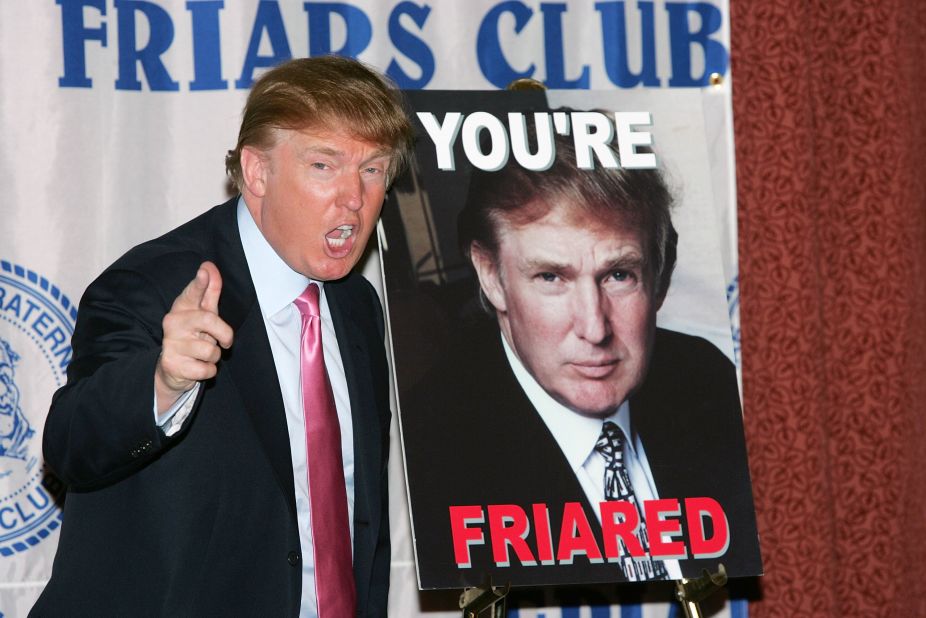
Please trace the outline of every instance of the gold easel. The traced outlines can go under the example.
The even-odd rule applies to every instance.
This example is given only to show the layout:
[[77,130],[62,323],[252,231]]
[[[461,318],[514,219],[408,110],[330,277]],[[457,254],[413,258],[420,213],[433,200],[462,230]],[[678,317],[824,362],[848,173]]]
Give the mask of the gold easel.
[[485,582],[480,586],[465,589],[461,595],[459,605],[463,612],[463,618],[476,618],[488,610],[488,618],[506,618],[506,604],[505,599],[510,589],[510,583],[503,588],[493,588],[491,581],[491,577],[487,576]]
[[695,579],[684,578],[676,582],[676,596],[681,604],[687,618],[703,618],[699,603],[725,585],[727,581],[727,576],[723,565],[718,563],[718,572],[712,574],[705,570],[702,577]]
[[[700,578],[693,579],[683,578],[676,582],[676,597],[682,606],[686,618],[703,618],[700,603],[725,585],[728,579],[723,564],[718,564],[718,572],[712,573],[705,570]],[[463,611],[462,618],[477,618],[487,610],[489,611],[488,618],[506,618],[506,597],[510,589],[510,583],[503,588],[494,588],[491,583],[491,578],[487,576],[486,581],[480,586],[464,589],[458,604]]]

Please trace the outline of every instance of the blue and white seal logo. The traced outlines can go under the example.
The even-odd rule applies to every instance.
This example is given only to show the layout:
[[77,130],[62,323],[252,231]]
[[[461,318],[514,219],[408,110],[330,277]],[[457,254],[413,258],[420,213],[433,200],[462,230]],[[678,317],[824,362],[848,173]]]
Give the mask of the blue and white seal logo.
[[52,392],[65,383],[67,366],[71,357],[70,340],[78,312],[67,296],[38,273],[0,259],[0,556],[12,556],[36,545],[59,527],[61,518],[60,500],[63,496],[63,484],[42,464],[41,453],[42,431]]

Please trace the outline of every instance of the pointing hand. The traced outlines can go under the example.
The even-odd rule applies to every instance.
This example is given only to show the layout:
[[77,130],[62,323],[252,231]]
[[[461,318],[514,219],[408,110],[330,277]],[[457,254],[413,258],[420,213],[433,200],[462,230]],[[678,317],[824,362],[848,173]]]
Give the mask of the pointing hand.
[[218,316],[218,304],[222,287],[222,279],[218,269],[211,261],[202,262],[195,276],[173,302],[171,309],[165,316],[162,323],[163,331],[162,350],[155,373],[155,387],[159,414],[169,409],[181,394],[193,387],[195,383],[215,376],[222,348],[229,349],[233,340],[233,330]]

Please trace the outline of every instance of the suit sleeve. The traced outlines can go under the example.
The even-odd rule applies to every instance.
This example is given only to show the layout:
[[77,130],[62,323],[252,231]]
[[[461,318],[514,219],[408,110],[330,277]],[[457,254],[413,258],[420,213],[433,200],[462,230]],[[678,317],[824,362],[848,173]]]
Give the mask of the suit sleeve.
[[73,358],[68,368],[68,383],[55,393],[46,422],[43,445],[45,459],[59,477],[75,489],[89,489],[114,482],[135,472],[162,450],[169,440],[155,423],[152,412],[155,367],[161,348],[161,321],[171,305],[150,278],[131,270],[109,269],[90,286],[81,301],[77,323],[72,341]]

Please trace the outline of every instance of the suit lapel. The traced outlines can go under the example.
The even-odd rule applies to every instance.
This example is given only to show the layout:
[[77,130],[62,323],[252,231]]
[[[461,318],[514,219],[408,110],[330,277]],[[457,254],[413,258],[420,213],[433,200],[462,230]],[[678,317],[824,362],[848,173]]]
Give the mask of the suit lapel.
[[[687,389],[683,386],[687,373],[672,369],[669,365],[676,355],[671,349],[666,349],[662,332],[657,329],[654,348],[646,379],[638,391],[630,398],[630,412],[633,426],[643,445],[659,498],[684,498],[697,484],[697,475],[695,463],[704,446],[699,441],[703,433],[687,425],[693,411],[703,403],[690,397],[680,400],[676,392],[686,393]],[[671,422],[672,431],[666,430]],[[679,440],[678,436],[683,436],[688,439]]]
[[[529,510],[532,504],[543,503],[549,507],[549,520],[554,541],[554,552],[562,536],[564,505],[568,502],[580,503],[596,543],[603,552],[601,525],[597,517],[598,505],[592,505],[576,475],[553,435],[524,392],[512,371],[496,334],[495,336],[494,358],[484,365],[492,371],[481,381],[492,385],[492,401],[504,402],[504,414],[495,412],[479,422],[492,428],[492,451],[479,450],[499,454],[491,459],[491,467],[505,471],[507,478],[516,482],[498,484],[490,503],[516,503]],[[619,568],[612,564],[590,565],[580,558],[575,565],[547,567],[543,571],[552,581],[572,579],[577,583],[590,576],[618,581],[623,577]],[[527,574],[530,567],[521,572]]]
[[325,290],[344,368],[348,387],[353,427],[354,467],[354,545],[355,567],[358,560],[373,554],[379,533],[377,525],[381,520],[380,506],[379,465],[382,456],[376,403],[373,399],[369,344],[363,334],[364,330],[357,324],[352,316],[348,287],[342,283],[327,283]]
[[274,471],[277,481],[293,513],[295,513],[295,493],[288,433],[281,392],[268,338],[237,228],[236,198],[217,211],[218,220],[215,229],[215,254],[213,258],[223,278],[223,286],[219,307],[219,314],[232,328],[236,336],[232,347],[223,353],[222,365],[228,368],[261,443]]
[[[224,352],[222,362],[230,372],[288,504],[295,514],[295,493],[288,433],[281,393],[269,341],[237,229],[236,198],[217,210],[214,241],[215,253],[212,257],[223,276],[223,288],[219,307],[220,315],[235,331],[235,341],[231,349]],[[354,559],[373,555],[379,533],[380,512],[379,465],[382,455],[376,404],[374,400],[369,361],[369,344],[351,315],[350,290],[344,283],[327,283],[325,291],[344,366],[350,399],[354,440]]]
[[[507,467],[519,471],[508,478],[516,478],[519,482],[505,488],[506,494],[516,496],[523,502],[547,502],[550,507],[554,534],[559,536],[564,502],[581,502],[596,539],[600,539],[600,524],[596,515],[598,507],[590,503],[579,481],[553,435],[522,389],[511,369],[497,334],[495,334],[492,350],[495,356],[483,365],[491,370],[491,375],[487,375],[482,382],[493,385],[495,393],[490,399],[505,402],[505,414],[493,414],[483,421],[486,427],[492,427],[493,435],[504,436],[505,443],[497,445],[498,453],[509,452],[512,458]],[[532,457],[532,453],[541,453],[543,457]]]

